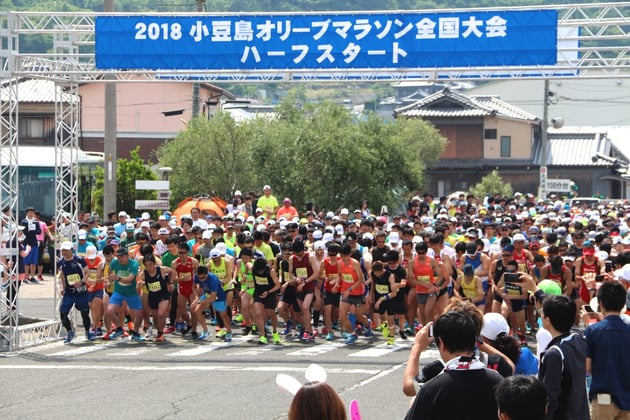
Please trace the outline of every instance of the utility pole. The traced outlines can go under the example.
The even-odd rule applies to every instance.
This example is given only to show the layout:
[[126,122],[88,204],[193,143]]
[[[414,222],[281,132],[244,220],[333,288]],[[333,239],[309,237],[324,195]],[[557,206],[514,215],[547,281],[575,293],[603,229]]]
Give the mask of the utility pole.
[[538,198],[546,201],[547,191],[546,185],[548,176],[547,158],[548,136],[548,117],[549,95],[549,79],[544,79],[544,92],[543,113],[543,117],[541,131],[541,151],[540,174],[539,193]]
[[[104,183],[104,190],[103,221],[106,221],[108,213],[112,211],[116,211],[117,201],[117,132],[117,104],[116,83],[106,81],[104,89],[104,105],[105,109],[104,122],[104,170],[105,174]],[[104,0],[104,13],[114,12],[114,0]],[[105,78],[114,79],[113,75]]]
[[[199,116],[200,98],[200,82],[193,82],[192,89],[193,87],[192,100],[192,118],[196,118]],[[205,9],[205,0],[197,0],[197,12],[203,12]]]

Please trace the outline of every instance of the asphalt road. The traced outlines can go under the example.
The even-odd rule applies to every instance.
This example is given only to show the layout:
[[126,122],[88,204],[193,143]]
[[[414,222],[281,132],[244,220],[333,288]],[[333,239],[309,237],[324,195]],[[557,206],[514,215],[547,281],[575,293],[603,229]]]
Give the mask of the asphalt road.
[[[173,334],[168,336],[165,343],[136,343],[126,339],[88,342],[81,334],[71,344],[65,345],[60,340],[12,353],[0,353],[0,368],[3,386],[0,395],[0,417],[7,419],[127,418],[140,419],[188,419],[204,417],[214,419],[285,419],[292,396],[276,385],[275,378],[280,373],[289,374],[303,383],[305,370],[312,363],[317,363],[327,370],[329,384],[335,388],[347,405],[353,398],[358,401],[364,419],[403,418],[411,400],[401,392],[402,375],[412,341],[398,339],[394,346],[388,346],[382,337],[362,338],[354,345],[345,345],[341,339],[330,343],[318,337],[312,345],[285,339],[280,345],[260,345],[237,334],[230,344],[214,338],[204,342]],[[41,285],[24,285],[19,310],[26,315],[43,317],[54,312],[51,281]],[[423,355],[421,364],[437,358],[437,350],[429,349]]]

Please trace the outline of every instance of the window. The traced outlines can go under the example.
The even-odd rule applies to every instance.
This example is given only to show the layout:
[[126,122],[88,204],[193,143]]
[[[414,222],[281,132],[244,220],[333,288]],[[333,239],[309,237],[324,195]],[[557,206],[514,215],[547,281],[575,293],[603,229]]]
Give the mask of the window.
[[20,139],[43,139],[44,135],[44,118],[20,118],[18,130]]
[[511,136],[501,136],[500,155],[502,157],[511,157]]
[[497,129],[485,129],[484,132],[484,139],[497,139]]

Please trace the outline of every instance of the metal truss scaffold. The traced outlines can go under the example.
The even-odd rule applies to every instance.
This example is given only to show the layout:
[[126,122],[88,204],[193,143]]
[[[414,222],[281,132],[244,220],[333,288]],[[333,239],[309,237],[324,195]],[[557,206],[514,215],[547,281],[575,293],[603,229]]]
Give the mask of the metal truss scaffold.
[[[630,73],[630,2],[617,2],[526,7],[492,8],[498,11],[504,10],[553,9],[559,11],[558,64],[550,66],[460,68],[427,68],[302,71],[283,70],[263,71],[184,71],[96,70],[94,50],[96,13],[24,12],[0,12],[0,81],[4,87],[0,103],[0,203],[11,210],[2,220],[3,253],[9,257],[17,255],[17,228],[19,183],[18,148],[18,81],[22,78],[45,78],[57,81],[55,144],[56,167],[55,174],[57,227],[68,226],[70,235],[64,239],[72,239],[78,208],[78,150],[80,103],[78,92],[78,83],[100,83],[137,81],[221,81],[246,83],[283,82],[329,82],[352,81],[359,82],[392,81],[407,79],[440,80],[479,80],[495,78],[626,78]],[[0,298],[0,351],[5,347],[11,350],[19,348],[21,334],[29,338],[24,341],[44,341],[48,335],[58,334],[58,320],[32,331],[18,324],[19,297],[17,292],[11,302]],[[20,51],[19,40],[43,35],[51,37],[54,43],[44,49],[53,53],[28,53]],[[9,269],[10,279],[17,277],[17,263]],[[435,12],[451,12],[456,10],[431,10]]]

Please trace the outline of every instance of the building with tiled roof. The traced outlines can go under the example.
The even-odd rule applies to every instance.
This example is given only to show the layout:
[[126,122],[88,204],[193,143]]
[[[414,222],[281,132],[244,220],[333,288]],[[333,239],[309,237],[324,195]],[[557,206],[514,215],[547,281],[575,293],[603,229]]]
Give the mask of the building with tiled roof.
[[[541,164],[541,119],[492,95],[467,95],[445,89],[411,104],[397,109],[394,114],[396,118],[421,118],[433,124],[449,141],[439,161],[427,171],[428,181],[427,189],[441,196],[457,190],[466,190],[480,181],[482,177],[496,168],[505,181],[511,183],[515,191],[537,192],[540,178],[539,171]],[[628,162],[623,147],[615,147],[605,129],[577,130],[573,127],[560,130],[549,129],[548,134],[547,163],[550,179],[571,179],[579,186],[581,195],[601,194],[611,197],[628,197],[626,181],[617,164],[613,165],[614,160]],[[613,156],[613,161],[593,158],[599,156]]]

